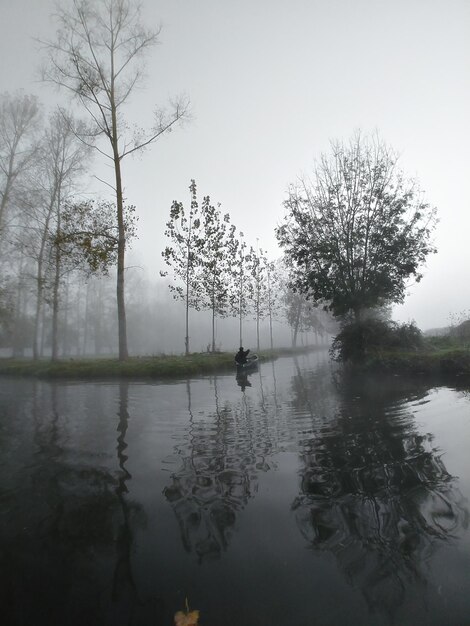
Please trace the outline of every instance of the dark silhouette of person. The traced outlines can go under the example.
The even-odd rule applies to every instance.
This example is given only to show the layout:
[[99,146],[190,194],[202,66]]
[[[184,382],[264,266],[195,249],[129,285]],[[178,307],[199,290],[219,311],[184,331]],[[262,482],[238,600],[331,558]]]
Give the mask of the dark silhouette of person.
[[238,352],[236,353],[235,358],[236,363],[239,365],[245,364],[247,361],[247,356],[250,351],[249,349],[245,351],[242,346],[241,346]]
[[246,373],[241,373],[243,374],[238,374],[236,377],[237,385],[242,388],[241,389],[243,393],[244,392],[246,387],[252,387],[251,383],[248,379],[248,374]]

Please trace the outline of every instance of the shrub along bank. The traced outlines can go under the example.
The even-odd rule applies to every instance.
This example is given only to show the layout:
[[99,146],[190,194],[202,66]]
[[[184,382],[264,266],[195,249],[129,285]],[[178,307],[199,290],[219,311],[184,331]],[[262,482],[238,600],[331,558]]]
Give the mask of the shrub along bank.
[[467,346],[450,338],[425,338],[415,324],[405,324],[375,319],[367,319],[346,324],[333,342],[330,352],[333,359],[349,365],[359,370],[387,372],[397,374],[403,373],[459,375],[470,373],[470,351]]
[[398,374],[413,373],[411,374],[454,375],[470,375],[470,350],[463,348],[455,348],[444,350],[422,350],[414,352],[396,351],[383,351],[367,357],[360,366],[363,369],[369,371],[378,371]]

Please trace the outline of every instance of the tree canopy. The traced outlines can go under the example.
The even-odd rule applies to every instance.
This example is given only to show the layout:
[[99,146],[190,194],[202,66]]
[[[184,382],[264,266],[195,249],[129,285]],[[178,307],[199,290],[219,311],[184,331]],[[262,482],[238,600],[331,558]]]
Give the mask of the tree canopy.
[[391,303],[399,303],[404,300],[408,279],[413,276],[416,282],[423,277],[420,270],[429,254],[435,251],[430,237],[436,222],[435,209],[423,200],[423,195],[415,181],[406,178],[397,166],[398,156],[378,137],[364,137],[358,132],[348,144],[337,142],[331,145],[331,155],[323,154],[317,163],[312,178],[303,177],[297,184],[290,185],[285,206],[287,213],[284,223],[278,228],[276,234],[289,262],[296,267],[296,288],[317,300],[325,300],[335,316],[360,318],[363,310]]

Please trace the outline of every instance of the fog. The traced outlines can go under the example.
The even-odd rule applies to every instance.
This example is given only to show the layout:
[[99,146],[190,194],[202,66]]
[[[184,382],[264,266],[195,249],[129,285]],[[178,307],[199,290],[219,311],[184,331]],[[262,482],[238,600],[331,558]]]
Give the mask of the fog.
[[[159,273],[163,268],[161,253],[167,243],[163,234],[173,199],[188,202],[190,181],[195,178],[201,195],[208,195],[226,211],[250,245],[263,247],[274,261],[281,256],[273,231],[283,218],[287,185],[311,170],[315,158],[328,149],[330,139],[347,139],[358,127],[366,132],[376,131],[399,153],[402,170],[418,180],[427,200],[438,209],[439,224],[434,236],[438,254],[429,258],[420,284],[410,284],[405,304],[394,308],[394,318],[400,321],[415,320],[422,329],[449,325],[449,315],[468,308],[470,251],[467,241],[470,194],[469,178],[470,84],[470,4],[464,0],[398,0],[394,3],[370,0],[320,2],[311,0],[242,2],[144,0],[143,10],[148,26],[162,24],[160,43],[147,58],[145,80],[133,96],[127,111],[129,124],[150,125],[155,104],[164,106],[168,99],[183,92],[190,97],[192,119],[122,166],[126,199],[138,208],[138,234],[127,261],[130,350],[135,354],[184,351],[184,312],[181,305],[173,302]],[[48,0],[0,0],[1,91],[13,93],[18,90],[37,95],[47,113],[68,100],[38,79],[42,48],[33,38],[54,38],[53,2]],[[109,188],[92,176],[112,182],[112,172],[97,153],[82,179],[82,196],[109,198]],[[204,350],[210,340],[210,320],[203,314],[194,313],[190,334],[193,350]],[[218,320],[217,337],[221,349],[234,349],[238,342],[237,319]],[[291,342],[291,330],[277,319],[275,331],[280,346]],[[246,319],[246,346],[256,342],[253,319]],[[114,309],[102,314],[103,325],[114,326]],[[268,348],[269,338],[265,321],[262,327],[262,344]],[[135,297],[132,284],[141,281],[147,285]],[[79,301],[84,306],[87,283],[83,283]],[[88,338],[81,336],[82,351],[87,352]],[[114,337],[105,351],[115,351]]]
[[[70,274],[65,281],[58,332],[58,356],[67,358],[115,356],[118,352],[117,318],[115,300],[115,275],[111,272],[109,276],[85,277],[79,274]],[[185,349],[185,307],[183,302],[173,299],[163,279],[153,280],[141,268],[131,268],[128,272],[126,306],[129,350],[132,355],[147,356],[181,354]],[[279,347],[316,345],[327,348],[336,326],[330,315],[319,309],[314,309],[304,300],[303,322],[287,324],[287,306],[279,304],[273,316],[272,323],[273,346]],[[19,293],[20,304],[10,340],[6,339],[0,347],[0,356],[31,357],[32,353],[35,302],[33,284],[29,285],[23,281]],[[212,352],[212,321],[210,312],[190,310],[189,325],[189,352]],[[235,351],[239,348],[239,319],[227,316],[215,318],[215,351]],[[42,309],[39,325],[38,356],[48,358],[51,354],[51,307],[46,305]],[[259,347],[255,317],[249,313],[242,320],[243,343],[254,352]],[[260,324],[259,349],[271,348],[271,325],[266,317]]]

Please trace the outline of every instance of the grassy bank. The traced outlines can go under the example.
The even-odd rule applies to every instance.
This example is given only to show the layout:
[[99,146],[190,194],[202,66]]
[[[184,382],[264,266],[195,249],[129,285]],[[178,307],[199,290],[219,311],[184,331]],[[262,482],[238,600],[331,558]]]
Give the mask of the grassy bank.
[[449,375],[466,375],[470,374],[470,350],[463,348],[457,348],[454,347],[445,349],[409,352],[399,351],[381,352],[374,355],[370,355],[360,367],[367,371],[378,371],[399,374],[429,374],[436,375],[440,374]]
[[[181,355],[165,355],[150,357],[132,357],[125,361],[120,361],[115,358],[92,358],[85,359],[79,358],[61,359],[55,362],[49,360],[15,359],[8,358],[0,359],[0,375],[21,376],[56,379],[78,379],[151,378],[158,379],[177,378],[228,371],[234,371],[234,353],[230,352],[212,353],[194,353],[187,356]],[[262,351],[257,354],[261,362],[275,359],[279,357],[302,353],[316,349],[311,347],[285,348]]]
[[61,359],[55,362],[44,360],[35,361],[28,359],[4,359],[0,361],[0,374],[4,375],[37,377],[41,378],[68,379],[74,378],[83,379],[138,378],[175,378],[193,375],[204,374],[233,369],[233,353],[218,353],[216,354],[193,354],[183,356],[132,357],[125,361],[120,361],[115,358],[77,359]]

